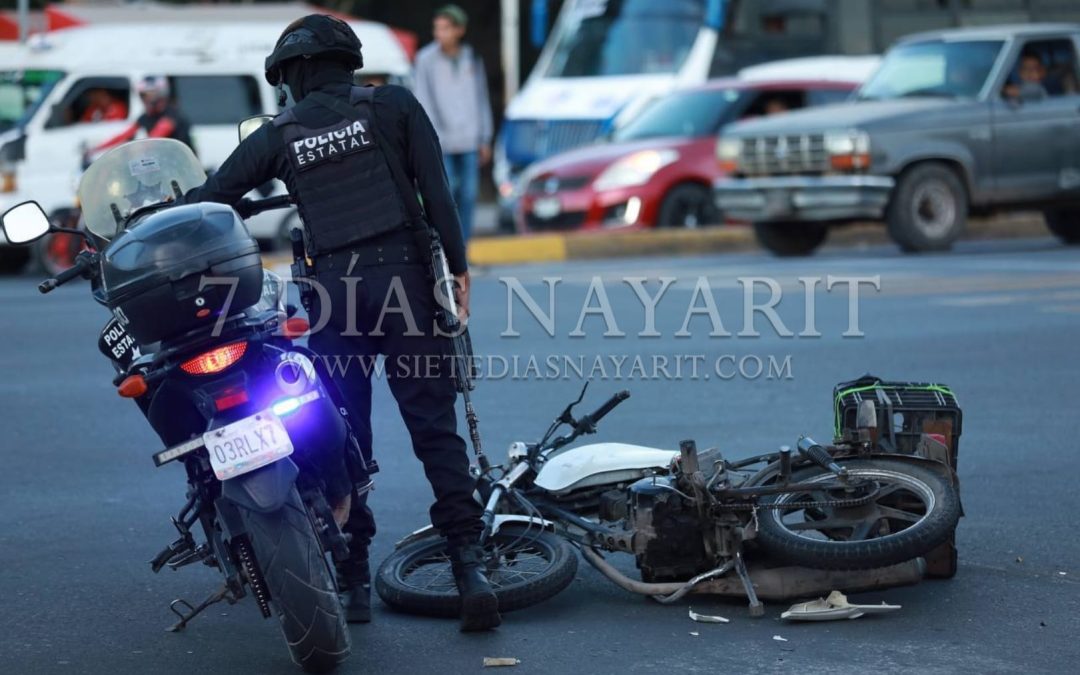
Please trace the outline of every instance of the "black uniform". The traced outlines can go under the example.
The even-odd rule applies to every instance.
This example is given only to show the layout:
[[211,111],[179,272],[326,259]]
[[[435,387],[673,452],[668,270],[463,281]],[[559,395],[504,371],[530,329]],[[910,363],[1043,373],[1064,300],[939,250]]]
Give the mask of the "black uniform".
[[[386,376],[437,500],[430,510],[433,524],[452,541],[470,542],[479,533],[481,508],[473,498],[466,446],[457,432],[456,390],[440,358],[448,355],[449,341],[433,334],[435,302],[422,251],[410,227],[427,226],[410,220],[403,196],[393,180],[389,162],[394,161],[417,187],[428,222],[441,237],[453,275],[467,271],[465,248],[456,211],[444,173],[437,137],[422,107],[408,90],[394,85],[358,92],[346,71],[318,72],[296,105],[249,136],[202,187],[189,192],[184,201],[212,201],[235,204],[251,189],[275,177],[282,180],[299,205],[318,281],[327,292],[312,311],[312,326],[327,325],[310,337],[310,347],[333,363],[345,363],[347,369],[335,368],[334,377],[350,404],[350,414],[361,444],[371,449],[371,366],[377,353],[386,355]],[[358,504],[346,529],[366,543],[375,530],[365,506]],[[349,118],[327,105],[325,95],[349,106]],[[409,304],[409,315],[393,311],[403,303]],[[378,322],[388,294],[390,311]]]

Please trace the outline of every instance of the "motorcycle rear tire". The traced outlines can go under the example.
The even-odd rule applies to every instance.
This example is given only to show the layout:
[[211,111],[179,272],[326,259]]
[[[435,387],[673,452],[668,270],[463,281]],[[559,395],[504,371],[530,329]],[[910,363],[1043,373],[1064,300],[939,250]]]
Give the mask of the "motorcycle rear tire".
[[297,491],[294,487],[285,504],[277,511],[269,513],[242,511],[256,560],[271,596],[271,604],[278,616],[283,634],[294,662],[308,673],[326,673],[332,670],[349,656],[351,648],[346,619],[338,594],[336,583],[306,509]]
[[[874,569],[904,562],[928,553],[952,537],[961,514],[959,495],[951,481],[937,472],[912,462],[883,459],[854,459],[839,462],[854,475],[865,473],[869,477],[877,474],[887,480],[889,475],[898,475],[916,489],[929,491],[933,496],[933,504],[920,520],[899,531],[874,538],[849,541],[824,538],[814,539],[797,534],[783,524],[780,511],[772,508],[759,509],[757,543],[767,552],[784,563],[820,569],[843,570]],[[825,469],[815,466],[793,473],[792,482],[804,482],[832,474]],[[762,505],[768,505],[784,499],[785,494],[762,499]]]
[[[442,590],[425,589],[408,583],[404,578],[409,570],[425,561],[431,561],[431,565],[442,565],[441,559],[446,553],[446,540],[440,537],[431,537],[408,544],[395,551],[380,566],[375,581],[376,591],[385,603],[397,610],[412,614],[439,617],[458,617],[461,612],[460,599],[449,575],[449,561],[445,562],[446,568]],[[516,526],[504,526],[488,540],[496,545],[510,546],[524,537],[528,538],[528,546],[533,547],[547,560],[546,568],[521,582],[502,585],[492,579],[501,612],[508,612],[532,606],[555,596],[571,583],[577,571],[578,559],[572,547],[563,539],[547,531],[528,532]]]

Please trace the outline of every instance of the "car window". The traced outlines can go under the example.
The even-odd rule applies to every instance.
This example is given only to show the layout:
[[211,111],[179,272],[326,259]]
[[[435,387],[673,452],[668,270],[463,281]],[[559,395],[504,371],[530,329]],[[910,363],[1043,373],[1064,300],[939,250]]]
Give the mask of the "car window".
[[664,137],[700,137],[714,134],[722,120],[729,116],[730,109],[743,96],[739,89],[724,88],[720,89],[700,89],[672,93],[655,101],[628,123],[614,133],[612,139],[617,142]]
[[18,70],[0,71],[0,131],[26,124],[34,115],[52,90],[65,74],[61,71],[47,70]]
[[806,93],[801,90],[766,90],[757,93],[739,117],[740,120],[783,113],[805,107],[807,103]]
[[1033,40],[1024,44],[1013,64],[1007,80],[1002,91],[1003,96],[1013,98],[1020,97],[1023,87],[1038,89],[1043,95],[1051,97],[1073,95],[1080,91],[1077,79],[1077,56],[1074,43],[1071,39],[1055,39],[1051,40]]
[[845,89],[812,89],[807,91],[807,106],[827,105],[844,102],[850,99],[852,95],[852,91]]
[[254,77],[249,75],[216,75],[212,76],[179,76],[170,78],[174,101],[193,125],[235,125],[242,119],[262,113],[258,84]]
[[46,128],[59,128],[77,125],[126,120],[129,116],[130,82],[125,77],[85,77],[76,81],[58,104],[54,107],[46,124]]
[[1004,43],[997,40],[960,40],[956,41],[929,40],[898,45],[887,53],[880,67],[859,91],[859,99],[888,99],[904,97],[929,97],[974,98],[981,92]]

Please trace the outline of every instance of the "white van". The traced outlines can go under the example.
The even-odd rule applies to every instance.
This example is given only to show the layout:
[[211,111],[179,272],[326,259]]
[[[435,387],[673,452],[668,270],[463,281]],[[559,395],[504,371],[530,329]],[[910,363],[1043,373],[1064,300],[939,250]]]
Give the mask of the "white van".
[[[177,104],[192,123],[192,134],[198,155],[208,170],[219,166],[237,145],[236,123],[247,116],[278,111],[276,91],[263,79],[263,65],[283,27],[267,21],[208,25],[190,23],[158,24],[118,24],[82,27],[36,36],[27,45],[0,50],[0,212],[28,198],[38,201],[48,212],[72,206],[84,148],[98,145],[129,127],[143,110],[133,86],[144,75],[164,75],[169,79]],[[360,75],[398,82],[407,81],[412,70],[406,53],[387,26],[370,22],[350,22],[364,45],[365,67]],[[92,93],[103,90],[126,107],[126,119],[113,121],[81,121]],[[267,243],[279,239],[284,228],[298,223],[294,213],[275,212],[251,219],[248,224],[254,236]],[[25,264],[26,249],[9,247],[0,234],[0,265],[9,270]]]

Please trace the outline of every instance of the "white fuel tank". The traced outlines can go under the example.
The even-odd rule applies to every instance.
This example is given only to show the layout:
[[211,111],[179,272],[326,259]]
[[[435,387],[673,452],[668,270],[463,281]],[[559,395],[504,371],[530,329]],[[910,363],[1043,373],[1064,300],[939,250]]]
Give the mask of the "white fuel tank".
[[536,485],[550,492],[558,494],[581,488],[613,483],[629,482],[645,476],[650,472],[666,470],[680,453],[674,451],[620,443],[597,443],[569,449],[549,459],[543,467],[535,480]]

